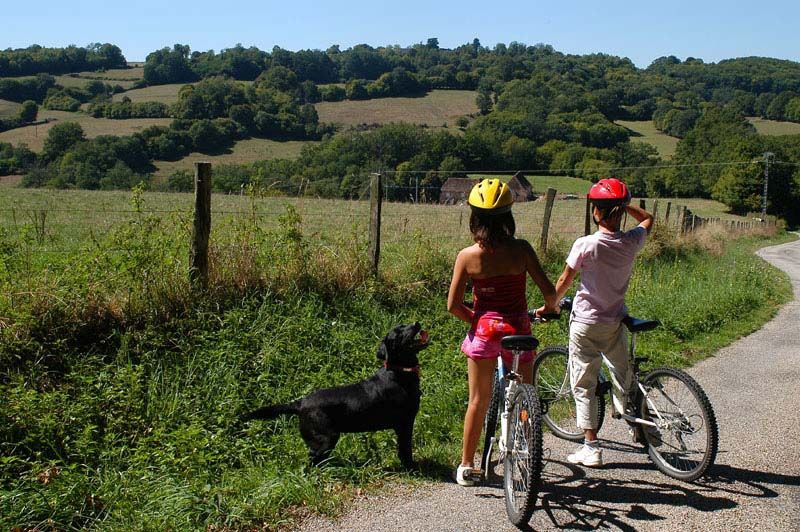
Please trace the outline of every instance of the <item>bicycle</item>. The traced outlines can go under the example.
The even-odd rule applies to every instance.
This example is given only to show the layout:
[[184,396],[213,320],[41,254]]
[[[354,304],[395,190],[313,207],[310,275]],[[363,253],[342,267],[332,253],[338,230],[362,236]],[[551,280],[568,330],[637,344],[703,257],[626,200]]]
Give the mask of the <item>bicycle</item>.
[[[656,320],[643,320],[628,316],[622,321],[630,333],[629,357],[635,385],[626,393],[627,405],[625,412],[616,412],[613,400],[609,401],[612,418],[625,420],[632,427],[634,442],[643,444],[656,468],[669,477],[689,482],[701,477],[714,462],[718,448],[718,426],[712,406],[701,386],[685,371],[661,366],[641,375],[640,366],[648,358],[635,356],[637,334],[655,329],[661,324]],[[575,422],[575,409],[569,374],[569,353],[564,346],[547,347],[539,352],[533,366],[533,381],[538,391],[543,411],[542,417],[546,426],[558,437],[574,441],[583,441],[583,430],[578,428]],[[600,372],[597,383],[599,432],[605,413],[605,395],[611,393],[612,383]],[[571,311],[571,300],[565,299],[562,303],[562,311]]]
[[[522,376],[518,373],[519,357],[523,352],[535,350],[540,342],[532,335],[512,335],[501,338],[502,348],[512,350],[513,360],[510,372],[506,369],[501,356],[498,360],[490,404],[484,423],[484,443],[481,461],[481,474],[484,481],[488,480],[492,467],[492,450],[496,444],[499,451],[498,463],[502,460],[506,511],[509,519],[517,528],[527,523],[532,516],[541,484],[543,444],[541,408],[537,391],[531,384],[522,383]],[[544,321],[529,311],[533,323]],[[498,436],[498,416],[501,424]],[[557,314],[547,318],[557,318]]]

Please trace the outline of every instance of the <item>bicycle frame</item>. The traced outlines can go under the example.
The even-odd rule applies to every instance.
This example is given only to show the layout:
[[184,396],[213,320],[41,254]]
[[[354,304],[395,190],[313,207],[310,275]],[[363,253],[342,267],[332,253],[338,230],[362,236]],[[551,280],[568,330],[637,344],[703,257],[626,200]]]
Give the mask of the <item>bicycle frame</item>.
[[[522,352],[514,350],[513,355],[512,369],[507,374],[503,362],[502,357],[498,357],[498,377],[502,383],[505,391],[504,396],[503,410],[500,414],[501,432],[500,439],[498,446],[501,452],[506,453],[510,436],[508,432],[508,415],[511,409],[510,399],[513,395],[517,386],[517,381],[522,378],[518,372],[519,358]],[[490,442],[494,444],[494,437]]]
[[[646,399],[651,412],[652,412],[663,422],[663,418],[656,407],[649,398],[645,389],[641,383],[639,377],[639,363],[644,359],[636,359],[635,354],[637,332],[630,332],[629,360],[632,370],[632,375],[631,384],[636,384],[636,386],[631,386],[631,389],[625,391],[627,405],[635,405],[636,399],[636,391],[639,391]],[[616,410],[615,402],[611,399],[610,404],[610,410],[611,414],[614,419],[623,419],[631,423],[635,423],[655,427],[659,427],[656,423],[634,416]]]

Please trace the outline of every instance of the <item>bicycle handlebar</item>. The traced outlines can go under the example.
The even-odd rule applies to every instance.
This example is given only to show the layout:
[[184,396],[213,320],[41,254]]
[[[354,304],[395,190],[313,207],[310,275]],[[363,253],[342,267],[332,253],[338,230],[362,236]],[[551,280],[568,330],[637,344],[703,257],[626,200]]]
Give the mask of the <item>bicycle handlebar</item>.
[[535,310],[528,310],[528,314],[531,320],[538,323],[557,320],[560,319],[561,315],[560,313],[548,313],[538,316],[535,314]]
[[[561,318],[561,313],[549,313],[537,316],[534,309],[529,309],[527,313],[532,322],[539,323],[557,320]],[[473,308],[473,302],[465,300],[463,304],[469,308]]]

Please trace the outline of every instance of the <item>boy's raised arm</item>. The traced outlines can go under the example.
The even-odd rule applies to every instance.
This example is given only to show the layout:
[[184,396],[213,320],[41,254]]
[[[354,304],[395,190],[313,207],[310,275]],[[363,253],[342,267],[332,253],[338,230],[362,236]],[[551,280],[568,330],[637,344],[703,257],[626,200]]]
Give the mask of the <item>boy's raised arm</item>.
[[653,218],[651,214],[645,210],[639,207],[628,204],[626,208],[627,213],[639,222],[639,225],[643,227],[648,233],[651,231],[653,223]]

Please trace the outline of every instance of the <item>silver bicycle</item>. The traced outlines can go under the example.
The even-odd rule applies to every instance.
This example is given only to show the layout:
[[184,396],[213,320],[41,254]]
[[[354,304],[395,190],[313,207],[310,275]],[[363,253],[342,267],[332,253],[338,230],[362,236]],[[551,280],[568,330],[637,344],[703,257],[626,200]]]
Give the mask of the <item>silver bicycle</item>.
[[[635,356],[637,334],[657,328],[661,323],[656,320],[642,320],[628,316],[623,321],[630,333],[629,357],[633,373],[633,385],[627,393],[627,405],[625,413],[616,411],[613,400],[608,400],[612,418],[625,420],[631,427],[634,441],[645,446],[651,460],[660,471],[670,477],[685,481],[693,481],[702,476],[715,461],[718,447],[718,429],[714,410],[703,389],[692,377],[682,370],[664,367],[641,374],[640,365],[648,359]],[[560,345],[541,350],[535,360],[533,381],[538,391],[543,412],[542,416],[545,424],[556,436],[573,441],[582,441],[584,432],[576,426],[575,407],[570,380],[568,350]],[[605,411],[605,396],[611,393],[612,383],[600,372],[597,383],[599,432]],[[562,301],[562,312],[571,310],[571,300]]]

